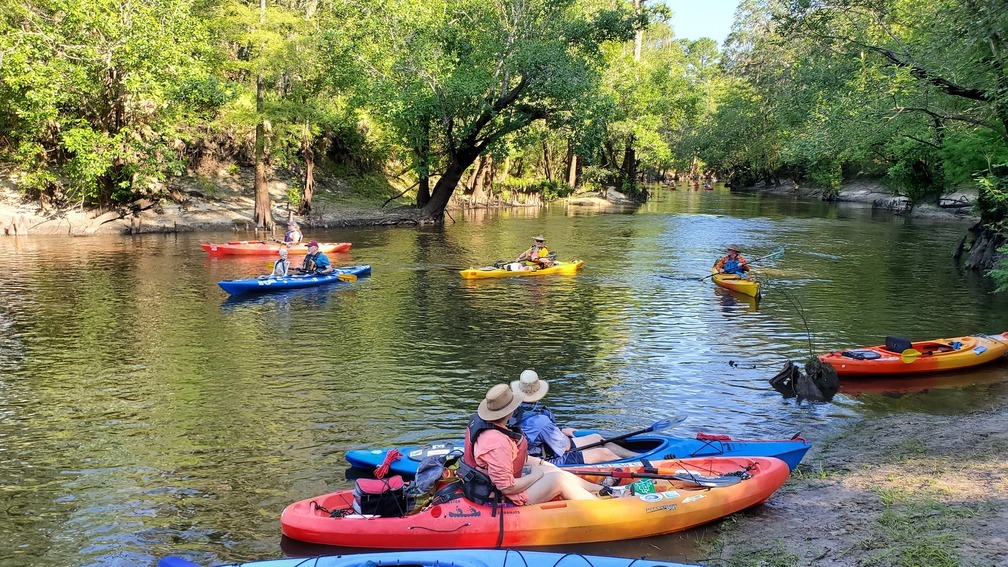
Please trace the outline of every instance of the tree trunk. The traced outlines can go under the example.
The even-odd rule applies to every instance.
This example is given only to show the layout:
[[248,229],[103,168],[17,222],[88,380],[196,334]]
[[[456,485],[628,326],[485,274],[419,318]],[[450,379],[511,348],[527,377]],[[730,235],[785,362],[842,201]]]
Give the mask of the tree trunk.
[[567,174],[566,177],[566,183],[569,187],[574,188],[576,183],[577,167],[578,160],[574,150],[574,146],[572,141],[568,140],[567,156],[565,161]]
[[487,202],[487,196],[484,191],[485,170],[490,158],[481,157],[477,160],[471,180],[472,194],[472,203]]
[[311,214],[314,185],[315,184],[313,175],[314,165],[313,153],[309,151],[306,155],[305,160],[305,176],[302,197],[298,213],[303,216],[307,216]]
[[547,141],[542,141],[543,151],[543,161],[544,177],[550,182],[554,181],[553,169],[550,150]]
[[632,186],[636,186],[637,161],[635,155],[635,150],[633,146],[633,138],[631,137],[626,143],[623,163],[621,167],[622,175],[624,181],[629,182]]
[[467,169],[475,160],[477,156],[473,150],[458,155],[452,156],[443,175],[439,178],[427,203],[420,211],[420,219],[443,223],[445,208]]
[[263,80],[261,76],[257,78],[257,109],[258,119],[256,128],[255,149],[255,179],[254,184],[255,192],[254,219],[257,228],[272,230],[276,227],[272,214],[268,185],[266,177],[266,165],[265,161],[266,149],[266,141],[264,120],[262,113],[264,103]]
[[430,176],[430,159],[429,128],[423,131],[423,139],[414,151],[417,157],[418,191],[417,190],[416,206],[419,208],[424,208],[431,198],[429,182]]

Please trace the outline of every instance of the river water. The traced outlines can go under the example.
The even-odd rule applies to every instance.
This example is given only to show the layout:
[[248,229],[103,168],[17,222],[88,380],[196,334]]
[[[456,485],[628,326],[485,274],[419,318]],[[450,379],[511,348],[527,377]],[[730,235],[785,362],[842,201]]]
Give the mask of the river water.
[[[948,414],[984,409],[1008,394],[1008,365],[1000,363],[971,372],[882,388],[846,384],[831,404],[787,401],[767,384],[786,360],[804,361],[811,341],[816,352],[880,343],[890,333],[918,339],[1004,331],[1008,324],[1008,296],[994,294],[991,280],[959,271],[950,255],[966,224],[905,219],[855,204],[840,205],[757,195],[733,195],[722,191],[659,192],[652,203],[613,212],[556,204],[542,210],[459,213],[446,227],[345,229],[311,232],[312,240],[353,242],[352,252],[332,257],[338,264],[370,263],[374,274],[353,284],[234,301],[215,282],[269,271],[264,259],[210,259],[199,243],[235,239],[233,233],[0,239],[0,482],[4,493],[0,529],[0,565],[150,565],[167,553],[209,563],[340,552],[280,539],[279,513],[289,502],[347,486],[345,450],[459,437],[467,419],[491,384],[515,380],[524,368],[533,368],[552,385],[547,401],[564,424],[621,432],[640,429],[668,415],[687,418],[668,434],[689,435],[702,431],[745,437],[789,437],[797,432],[814,443],[860,413],[929,412]],[[516,256],[540,232],[562,259],[585,259],[586,268],[579,276],[463,281],[456,270]],[[738,243],[750,259],[783,245],[786,254],[754,271],[768,282],[760,305],[700,281],[728,243]],[[565,548],[587,553],[693,560],[703,529],[661,538]]]

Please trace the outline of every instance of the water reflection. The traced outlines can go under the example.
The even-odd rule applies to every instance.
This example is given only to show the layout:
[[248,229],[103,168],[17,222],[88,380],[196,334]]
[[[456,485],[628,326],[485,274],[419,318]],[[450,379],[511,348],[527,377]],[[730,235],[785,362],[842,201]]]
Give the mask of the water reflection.
[[[886,335],[926,337],[1002,331],[1008,302],[985,277],[963,276],[948,255],[966,227],[897,218],[863,208],[757,195],[739,196],[717,191],[661,191],[652,202],[617,213],[575,212],[559,203],[542,210],[465,211],[444,227],[333,229],[306,234],[311,239],[354,242],[339,264],[371,264],[375,275],[351,285],[231,300],[216,282],[267,272],[267,259],[213,259],[199,248],[200,242],[236,239],[233,233],[56,239],[41,237],[0,239],[0,460],[8,512],[0,521],[1,565],[107,564],[150,564],[162,554],[185,552],[208,563],[273,558],[281,553],[278,516],[287,503],[347,486],[345,450],[458,438],[486,389],[532,367],[551,383],[549,405],[565,424],[631,432],[670,414],[688,418],[667,433],[684,436],[701,431],[744,437],[789,437],[800,430],[814,443],[856,412],[965,411],[984,408],[1007,391],[1003,365],[911,393],[857,391],[847,384],[830,405],[785,400],[766,383],[788,359],[805,360],[811,338],[818,352],[875,342]],[[580,275],[465,282],[457,270],[514,257],[540,232],[562,259],[587,262]],[[769,281],[759,307],[700,280],[729,241],[757,254],[784,245],[784,257],[753,270]],[[678,559],[701,531],[571,551]]]

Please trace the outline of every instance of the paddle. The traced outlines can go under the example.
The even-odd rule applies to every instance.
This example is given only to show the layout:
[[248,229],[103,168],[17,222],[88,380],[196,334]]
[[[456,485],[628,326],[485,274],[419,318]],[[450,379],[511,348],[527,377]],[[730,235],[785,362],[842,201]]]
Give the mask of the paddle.
[[[356,282],[359,277],[353,274],[334,272],[326,275],[336,275],[339,281],[350,282]],[[318,274],[291,274],[286,277],[310,277]],[[269,261],[265,264],[271,268],[275,265],[275,261]],[[301,268],[291,268],[291,270],[298,270]],[[265,278],[270,276],[261,276]]]
[[701,487],[712,488],[730,486],[741,482],[742,477],[734,475],[717,476],[713,477],[702,476],[686,471],[674,473],[656,473],[601,469],[595,470],[565,468],[561,470],[580,476],[602,476],[616,478],[643,478],[667,480],[674,480],[694,484]]
[[602,440],[582,446],[578,447],[577,450],[583,450],[626,439],[633,436],[664,429],[672,425],[685,421],[686,417],[682,416],[677,418],[669,417],[663,419],[656,422],[650,426],[644,429]]
[[924,355],[919,351],[913,348],[909,348],[901,352],[901,358],[904,363],[909,364],[915,361],[917,357]]
[[[758,261],[776,259],[782,256],[784,252],[784,247],[777,247],[765,255],[745,262],[745,265],[750,265]],[[700,278],[700,281],[704,281],[709,278],[714,277],[715,273]]]

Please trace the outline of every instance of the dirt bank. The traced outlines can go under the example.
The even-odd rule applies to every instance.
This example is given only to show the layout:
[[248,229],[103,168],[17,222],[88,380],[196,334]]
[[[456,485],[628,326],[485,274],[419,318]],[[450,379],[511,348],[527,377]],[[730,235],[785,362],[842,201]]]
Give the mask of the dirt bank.
[[[943,196],[938,205],[926,203],[918,203],[912,207],[909,200],[905,197],[894,194],[879,182],[872,180],[855,180],[844,183],[839,191],[831,200],[838,202],[863,203],[879,209],[888,210],[907,217],[958,221],[974,223],[980,220],[972,206],[976,201],[978,193],[976,189],[964,189],[955,191]],[[743,191],[818,199],[824,198],[825,191],[820,188],[800,185],[790,180],[783,180],[780,186],[768,186],[760,185],[744,189]]]
[[720,523],[720,536],[703,565],[730,566],[1003,566],[1008,565],[1008,409],[1003,400],[992,410],[954,416],[900,415],[864,419],[846,428],[838,437],[815,446],[785,486],[764,505]]
[[[4,171],[0,178],[0,235],[30,234],[76,236],[96,234],[124,234],[234,230],[246,231],[254,228],[254,200],[250,173],[227,174],[223,172],[213,179],[188,176],[173,179],[162,191],[163,197],[142,198],[131,206],[107,210],[82,210],[78,207],[44,209],[37,204],[25,202],[16,187],[16,177]],[[304,227],[315,228],[409,223],[413,221],[408,213],[398,208],[401,203],[393,202],[383,207],[384,198],[369,199],[358,196],[339,180],[318,179],[316,183],[314,209],[309,217],[296,217]],[[272,180],[269,187],[275,220],[282,230],[290,212],[287,206],[289,188],[299,182],[295,179]]]

